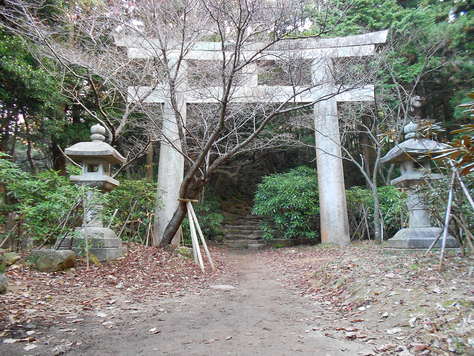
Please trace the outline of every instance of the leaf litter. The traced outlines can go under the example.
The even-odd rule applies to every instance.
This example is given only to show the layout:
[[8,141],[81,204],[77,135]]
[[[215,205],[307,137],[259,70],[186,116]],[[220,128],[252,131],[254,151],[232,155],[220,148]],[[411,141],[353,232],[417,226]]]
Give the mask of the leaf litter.
[[402,255],[387,255],[380,246],[369,242],[364,242],[341,248],[323,245],[269,250],[261,252],[262,257],[280,271],[286,286],[293,289],[302,296],[310,299],[322,309],[317,319],[320,324],[318,329],[332,337],[361,341],[374,345],[374,354],[401,355],[423,355],[474,354],[474,277],[470,271],[474,263],[474,257],[448,256],[443,272],[437,269],[438,256],[418,254]]
[[[224,252],[221,248],[210,247],[214,262],[217,268],[215,272],[211,272],[210,266],[206,266],[206,274],[202,273],[192,259],[184,257],[169,250],[128,243],[126,255],[118,260],[96,265],[91,265],[88,269],[83,261],[79,262],[76,267],[67,271],[45,273],[34,270],[26,265],[18,264],[11,267],[6,273],[9,283],[9,291],[0,300],[0,343],[34,342],[31,335],[41,328],[59,324],[72,325],[81,324],[87,317],[95,317],[99,323],[108,328],[113,328],[112,318],[122,310],[140,310],[140,304],[152,299],[157,300],[164,298],[183,296],[188,293],[199,293],[213,283],[219,275],[229,269],[224,263]],[[66,328],[62,330],[66,334],[73,334],[76,329]],[[59,345],[58,354],[71,347]],[[34,350],[32,343],[25,351]],[[159,333],[157,329],[150,333]]]
[[[373,346],[372,355],[430,355],[469,354],[474,351],[474,295],[472,266],[473,258],[448,257],[443,272],[437,270],[437,256],[391,256],[383,254],[379,246],[368,243],[362,243],[343,248],[323,246],[267,250],[257,253],[282,274],[281,282],[319,307],[321,312],[312,318],[318,324],[304,332],[317,332],[330,337],[366,343]],[[1,298],[0,306],[0,338],[3,343],[23,343],[24,351],[34,350],[41,340],[41,328],[53,325],[65,325],[61,332],[64,337],[54,349],[53,354],[59,355],[80,344],[69,337],[75,333],[75,326],[92,317],[105,328],[114,328],[114,316],[125,310],[132,314],[142,312],[141,303],[151,300],[183,296],[190,292],[198,294],[214,285],[221,274],[232,275],[236,267],[225,263],[227,251],[214,246],[211,251],[217,267],[217,272],[202,274],[192,260],[166,250],[128,243],[128,253],[121,259],[105,264],[91,266],[88,270],[83,263],[69,271],[53,273],[41,273],[22,265],[14,265],[8,271],[10,291]],[[160,333],[160,329],[155,327],[143,331],[151,334]],[[163,308],[156,313],[166,313]]]

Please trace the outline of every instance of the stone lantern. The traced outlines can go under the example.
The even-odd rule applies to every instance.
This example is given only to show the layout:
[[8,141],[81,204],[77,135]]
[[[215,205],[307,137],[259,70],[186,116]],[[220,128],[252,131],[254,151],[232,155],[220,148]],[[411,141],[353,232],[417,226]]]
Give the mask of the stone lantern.
[[[440,179],[442,175],[432,173],[428,154],[443,150],[451,147],[426,138],[420,138],[418,134],[418,124],[411,122],[404,127],[405,141],[399,144],[393,148],[381,159],[381,163],[395,163],[400,164],[401,176],[391,181],[390,183],[406,190],[408,196],[407,203],[409,214],[409,226],[400,230],[390,239],[386,243],[385,247],[389,249],[403,249],[407,250],[416,249],[427,249],[442,232],[441,228],[432,226],[431,223],[430,215],[418,192],[418,188],[428,180]],[[448,235],[446,242],[446,248],[458,248],[459,245],[456,239]],[[441,239],[439,239],[435,247],[439,248],[441,245]]]
[[[70,176],[70,180],[76,184],[97,188],[103,192],[109,192],[119,185],[119,182],[110,176],[111,166],[125,162],[126,160],[123,156],[105,141],[105,128],[100,125],[95,125],[91,127],[91,142],[81,142],[73,145],[65,150],[65,154],[70,158],[82,166],[82,174]],[[77,251],[83,249],[87,243],[89,252],[95,255],[100,261],[104,261],[120,257],[122,254],[122,245],[121,241],[111,229],[103,226],[102,217],[102,206],[96,196],[96,191],[91,189],[86,191],[84,199],[84,216],[82,226],[76,229],[75,236],[66,238],[61,244],[60,248],[71,248]]]

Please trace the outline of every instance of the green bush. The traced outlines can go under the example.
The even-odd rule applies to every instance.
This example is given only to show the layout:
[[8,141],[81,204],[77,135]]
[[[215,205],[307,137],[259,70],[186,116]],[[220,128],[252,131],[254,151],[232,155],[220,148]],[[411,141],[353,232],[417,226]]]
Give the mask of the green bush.
[[[373,204],[373,198],[369,189],[356,186],[346,190],[346,195],[348,207],[349,217],[351,224],[351,230],[352,238],[366,239],[373,235],[372,226],[374,213]],[[380,206],[384,223],[384,235],[386,239],[391,237],[399,230],[406,225],[408,218],[408,214],[406,206],[406,195],[396,188],[392,186],[377,187]],[[367,235],[367,230],[361,228],[360,224],[365,224],[365,218],[369,229],[369,235]]]
[[9,203],[5,205],[2,212],[5,214],[12,212],[17,212],[22,223],[21,228],[26,236],[35,240],[41,241],[54,238],[63,230],[58,224],[68,211],[77,203],[81,196],[80,188],[70,183],[68,178],[59,175],[58,172],[48,170],[35,175],[24,172],[14,163],[5,159],[0,158],[0,179],[6,186],[7,192],[9,199]]
[[[111,222],[111,226],[117,234],[127,222],[121,236],[121,240],[140,242],[144,243],[148,233],[148,227],[153,224],[152,220],[156,202],[156,188],[155,184],[143,179],[141,180],[132,180],[120,179],[120,184],[116,189],[105,195],[104,212],[104,223],[106,226]],[[118,209],[112,221],[111,220],[116,209]]]
[[308,167],[302,166],[294,169],[286,173],[279,173],[264,177],[262,182],[258,186],[254,201],[253,214],[260,215],[268,218],[270,222],[265,222],[262,227],[265,239],[280,238],[288,239],[305,238],[317,238],[317,225],[319,210],[319,202],[318,191],[315,170]]

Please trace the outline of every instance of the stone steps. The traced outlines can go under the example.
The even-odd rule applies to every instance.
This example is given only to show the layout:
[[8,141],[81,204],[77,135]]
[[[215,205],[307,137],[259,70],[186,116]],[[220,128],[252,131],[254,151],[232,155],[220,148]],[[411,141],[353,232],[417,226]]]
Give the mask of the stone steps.
[[263,221],[262,217],[250,215],[240,215],[237,213],[224,213],[225,217],[223,229],[224,231],[224,239],[223,244],[231,248],[238,248],[242,249],[245,248],[256,249],[264,247],[265,245],[262,239],[264,232],[261,230],[260,225]]
[[249,241],[247,239],[243,240],[229,240],[225,239],[223,243],[226,246],[232,248],[248,248],[248,245]]
[[263,234],[250,234],[252,235],[246,234],[225,234],[225,240],[250,240],[254,241],[257,240],[261,240],[263,236]]
[[243,226],[231,225],[226,225],[228,226],[224,226],[223,230],[226,232],[231,234],[234,233],[244,232],[249,233],[256,232],[260,232],[261,230],[259,226],[249,226],[241,225]]

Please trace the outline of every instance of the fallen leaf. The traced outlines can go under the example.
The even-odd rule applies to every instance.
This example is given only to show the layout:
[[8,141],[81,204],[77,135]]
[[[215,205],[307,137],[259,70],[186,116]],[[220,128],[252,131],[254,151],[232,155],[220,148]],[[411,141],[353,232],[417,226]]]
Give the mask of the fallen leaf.
[[412,350],[416,352],[420,352],[425,350],[428,349],[429,346],[424,344],[411,344],[411,346]]
[[345,338],[348,339],[352,340],[357,338],[357,333],[355,332],[346,332],[345,334]]

